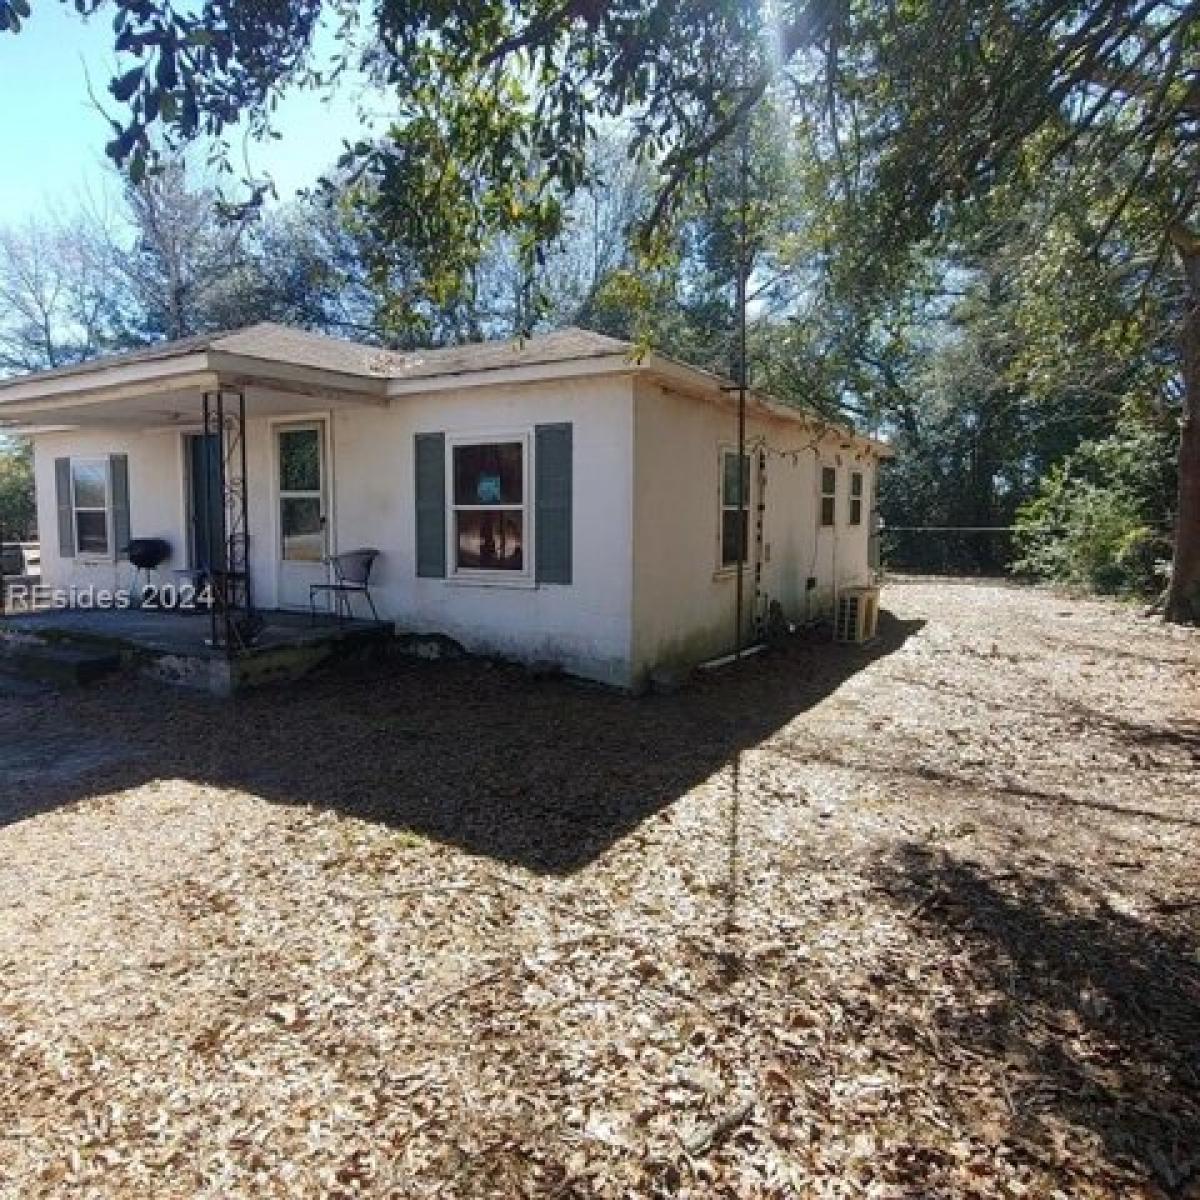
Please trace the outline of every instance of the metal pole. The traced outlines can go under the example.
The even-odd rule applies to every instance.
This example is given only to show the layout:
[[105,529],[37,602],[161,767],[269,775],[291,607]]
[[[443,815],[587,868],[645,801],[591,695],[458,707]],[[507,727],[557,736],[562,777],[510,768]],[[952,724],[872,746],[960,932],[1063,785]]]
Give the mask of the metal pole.
[[218,626],[216,584],[213,567],[211,475],[210,452],[211,424],[211,410],[210,393],[204,392],[203,397],[202,476],[204,537],[206,578],[205,582],[209,597],[210,623],[210,642],[215,647],[218,643]]
[[[745,469],[746,409],[748,383],[747,336],[747,299],[749,266],[748,227],[749,181],[749,114],[747,110],[742,116],[739,138],[739,205],[737,290],[736,303],[738,328],[737,375],[738,404],[737,417],[737,451],[738,497],[735,621],[735,660],[740,659],[743,648],[744,630],[744,563],[746,555],[746,536],[747,490],[749,482],[749,471]],[[743,85],[748,73],[743,59]]]
[[252,617],[254,610],[251,589],[251,575],[249,567],[250,541],[248,514],[248,484],[246,406],[245,391],[238,391],[239,407],[240,459],[241,479],[240,483],[241,499],[241,527],[243,560],[242,564],[245,614],[247,618]]
[[221,388],[216,393],[218,436],[217,451],[218,467],[218,489],[220,505],[220,530],[223,564],[221,575],[222,583],[220,588],[226,656],[232,657],[233,651],[232,636],[232,621],[229,601],[228,516],[227,467],[226,463],[224,393]]

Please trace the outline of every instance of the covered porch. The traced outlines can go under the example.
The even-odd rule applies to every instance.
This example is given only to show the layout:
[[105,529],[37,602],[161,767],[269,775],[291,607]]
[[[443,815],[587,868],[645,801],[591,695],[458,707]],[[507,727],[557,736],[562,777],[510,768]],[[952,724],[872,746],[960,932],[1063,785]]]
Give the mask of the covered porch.
[[[329,558],[360,544],[338,545],[332,421],[342,409],[387,407],[386,382],[378,352],[273,326],[111,359],[29,384],[10,384],[0,416],[6,431],[36,435],[45,580],[59,593],[50,599],[56,620],[70,620],[89,633],[100,619],[163,652],[183,648],[197,658],[232,657],[310,638],[309,610],[331,611]],[[136,606],[147,584],[167,592],[172,602],[185,587],[203,593],[208,617],[125,612],[63,612],[100,592],[127,593]],[[130,546],[153,548],[145,571]],[[352,616],[370,613],[356,596]]]

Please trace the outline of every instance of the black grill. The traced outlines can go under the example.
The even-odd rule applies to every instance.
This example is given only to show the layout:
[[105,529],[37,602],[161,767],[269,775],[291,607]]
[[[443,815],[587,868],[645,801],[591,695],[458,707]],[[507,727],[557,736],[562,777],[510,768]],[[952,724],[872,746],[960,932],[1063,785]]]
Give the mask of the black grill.
[[153,570],[171,556],[171,545],[164,540],[157,538],[131,539],[127,548],[127,557],[132,565],[141,570]]

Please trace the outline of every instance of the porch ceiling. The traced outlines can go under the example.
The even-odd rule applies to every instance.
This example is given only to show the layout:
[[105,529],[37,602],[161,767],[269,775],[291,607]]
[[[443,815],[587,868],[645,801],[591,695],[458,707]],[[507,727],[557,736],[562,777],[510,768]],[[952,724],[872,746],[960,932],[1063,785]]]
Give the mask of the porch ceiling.
[[193,377],[185,381],[174,380],[140,384],[0,406],[0,433],[33,433],[75,429],[169,430],[199,427],[202,422],[203,395],[207,391],[223,390],[227,396],[238,391],[245,393],[247,417],[272,417],[349,406],[381,406],[387,403],[384,396],[303,382],[252,380],[240,373],[234,375],[214,374]]

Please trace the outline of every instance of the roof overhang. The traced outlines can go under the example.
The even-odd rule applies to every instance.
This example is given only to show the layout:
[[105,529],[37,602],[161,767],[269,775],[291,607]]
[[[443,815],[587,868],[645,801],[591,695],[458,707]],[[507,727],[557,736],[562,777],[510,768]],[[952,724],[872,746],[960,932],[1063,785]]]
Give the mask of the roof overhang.
[[197,353],[166,360],[128,364],[116,364],[104,370],[86,374],[44,378],[19,379],[6,382],[0,402],[0,419],[53,412],[57,409],[85,404],[100,404],[128,395],[176,390],[189,386],[210,386],[212,377],[207,353]]
[[468,369],[429,375],[418,375],[389,379],[386,385],[388,399],[399,399],[414,395],[427,395],[470,388],[518,385],[555,380],[617,374],[630,374],[637,370],[637,363],[624,352],[610,354],[582,356],[577,358],[510,366]]
[[[45,432],[82,427],[172,428],[199,422],[203,392],[221,389],[246,393],[248,416],[294,411],[299,400],[312,401],[307,407],[386,406],[410,396],[425,396],[471,388],[515,386],[601,376],[640,376],[728,408],[736,405],[736,390],[728,379],[653,352],[639,356],[624,350],[521,365],[478,368],[405,377],[365,376],[210,348],[165,358],[111,365],[84,372],[5,382],[0,397],[0,432]],[[748,412],[807,427],[819,438],[883,458],[894,456],[891,446],[752,390],[747,396]]]
[[7,383],[0,401],[0,431],[37,431],[94,425],[166,425],[200,419],[203,393],[220,390],[245,392],[249,416],[272,412],[284,407],[295,408],[299,399],[328,406],[347,405],[385,406],[385,380],[213,351],[205,351],[162,360],[124,364],[82,374]]
[[[748,413],[806,427],[819,443],[824,442],[849,450],[866,451],[880,459],[894,457],[894,449],[887,443],[856,432],[844,425],[829,420],[813,412],[781,402],[762,392],[747,389],[747,409]],[[732,381],[699,368],[652,353],[640,364],[647,376],[675,389],[704,397],[727,408],[736,409],[738,388]]]

